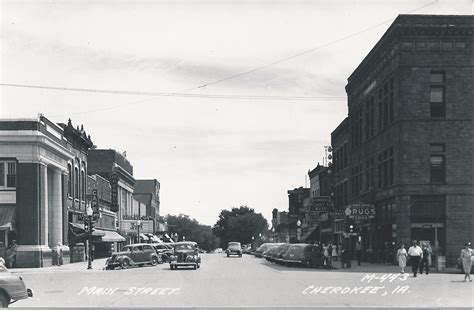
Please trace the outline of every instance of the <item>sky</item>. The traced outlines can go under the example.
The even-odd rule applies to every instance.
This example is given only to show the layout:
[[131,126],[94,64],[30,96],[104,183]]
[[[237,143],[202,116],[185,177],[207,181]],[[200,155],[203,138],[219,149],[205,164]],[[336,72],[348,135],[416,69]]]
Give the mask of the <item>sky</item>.
[[161,184],[161,215],[184,213],[206,225],[214,225],[221,210],[247,205],[271,221],[271,209],[288,210],[288,189],[308,185],[307,172],[323,162],[326,146],[330,145],[330,134],[347,115],[346,80],[399,14],[472,14],[472,3],[468,0],[335,1],[261,0],[250,1],[236,0],[204,1],[184,0],[162,1],[1,1],[0,60],[0,83],[86,90],[90,91],[72,91],[0,85],[0,118],[32,118],[41,113],[54,122],[66,122],[70,117],[74,125],[82,124],[98,148],[123,151],[133,166],[135,179],[157,179]]

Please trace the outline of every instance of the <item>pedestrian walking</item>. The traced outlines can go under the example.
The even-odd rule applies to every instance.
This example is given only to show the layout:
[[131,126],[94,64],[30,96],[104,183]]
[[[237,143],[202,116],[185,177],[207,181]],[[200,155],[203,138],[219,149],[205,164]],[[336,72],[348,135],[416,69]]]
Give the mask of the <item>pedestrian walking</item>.
[[331,269],[332,269],[332,258],[333,246],[331,240],[328,244],[327,250],[328,252],[328,268]]
[[57,265],[60,266],[63,264],[63,253],[62,246],[61,242],[58,242],[56,247],[57,259]]
[[461,253],[460,258],[462,262],[463,268],[465,274],[464,281],[466,282],[468,278],[471,283],[473,281],[470,277],[470,273],[472,266],[472,260],[474,255],[474,251],[470,247],[471,243],[470,242],[466,242],[465,244],[465,248],[461,250]]
[[361,242],[357,242],[355,246],[355,253],[356,259],[358,263],[358,265],[361,265],[362,253],[362,247],[360,243]]
[[411,247],[409,248],[408,252],[409,258],[410,256],[410,261],[412,268],[412,270],[414,277],[417,277],[417,273],[419,266],[420,259],[422,258],[422,249],[417,245],[417,241],[415,240],[414,240]]
[[6,252],[7,258],[8,268],[13,268],[15,264],[16,260],[17,251],[17,247],[16,240],[12,240],[10,247],[8,248]]
[[324,264],[325,268],[329,268],[329,257],[328,246],[325,244],[323,244],[324,258]]
[[335,261],[339,260],[338,259],[338,248],[336,244],[334,244],[332,248],[332,253],[329,254],[332,256],[332,260]]
[[401,244],[401,245],[397,252],[397,260],[400,268],[400,272],[403,274],[404,274],[406,265],[407,257],[407,252],[404,246],[404,244]]
[[427,276],[429,273],[429,257],[430,255],[426,244],[423,244],[422,247],[422,257],[420,261],[419,270],[420,270],[420,274],[423,274],[424,269],[425,270]]

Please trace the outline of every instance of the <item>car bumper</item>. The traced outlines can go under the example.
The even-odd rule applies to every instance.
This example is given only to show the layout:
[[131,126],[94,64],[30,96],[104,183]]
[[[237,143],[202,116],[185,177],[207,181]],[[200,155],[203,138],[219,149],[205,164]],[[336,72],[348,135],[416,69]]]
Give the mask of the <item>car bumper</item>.
[[198,264],[197,262],[170,262],[170,265],[173,266],[194,266]]

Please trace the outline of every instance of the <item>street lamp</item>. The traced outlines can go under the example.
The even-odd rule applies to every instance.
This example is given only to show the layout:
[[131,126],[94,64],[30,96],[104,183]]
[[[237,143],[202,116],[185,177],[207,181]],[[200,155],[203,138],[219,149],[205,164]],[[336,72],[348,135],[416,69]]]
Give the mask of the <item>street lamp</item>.
[[138,243],[140,243],[140,228],[141,224],[142,224],[140,220],[139,219],[136,223],[137,229],[137,235]]
[[87,269],[92,269],[92,264],[91,266],[92,259],[91,261],[92,247],[92,223],[93,211],[91,205],[88,203],[87,202],[86,212],[88,223],[89,231],[88,250],[88,265]]

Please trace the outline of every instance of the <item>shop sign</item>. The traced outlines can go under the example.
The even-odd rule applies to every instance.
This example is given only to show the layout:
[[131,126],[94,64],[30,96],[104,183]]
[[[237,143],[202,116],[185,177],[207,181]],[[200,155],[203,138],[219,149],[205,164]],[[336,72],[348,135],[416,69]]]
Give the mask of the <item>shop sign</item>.
[[118,211],[118,182],[119,178],[117,174],[116,173],[112,173],[110,176],[111,194],[111,211],[116,212]]
[[349,218],[356,220],[367,220],[375,217],[376,212],[375,209],[374,205],[370,204],[351,204],[346,208],[345,213]]
[[329,212],[329,216],[333,219],[345,219],[346,215],[344,210],[334,210]]
[[322,212],[327,212],[330,207],[330,197],[328,196],[314,196],[312,202],[312,210]]

